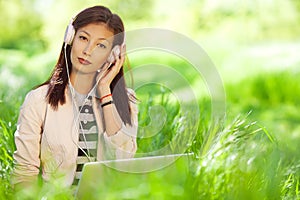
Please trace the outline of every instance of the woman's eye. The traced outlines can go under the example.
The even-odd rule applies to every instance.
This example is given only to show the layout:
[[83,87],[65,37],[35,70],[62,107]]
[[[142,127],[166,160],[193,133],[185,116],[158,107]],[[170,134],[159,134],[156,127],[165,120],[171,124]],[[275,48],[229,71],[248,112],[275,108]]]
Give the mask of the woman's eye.
[[106,46],[104,44],[100,43],[96,45],[100,48],[104,48],[105,50]]
[[79,36],[79,39],[83,40],[87,40],[88,39],[84,36]]

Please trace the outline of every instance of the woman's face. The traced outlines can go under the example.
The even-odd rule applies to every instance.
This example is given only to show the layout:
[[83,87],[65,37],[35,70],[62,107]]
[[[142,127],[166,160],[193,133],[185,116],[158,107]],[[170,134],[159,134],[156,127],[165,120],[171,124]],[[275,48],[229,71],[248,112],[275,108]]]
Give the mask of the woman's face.
[[107,28],[105,24],[97,23],[99,24],[93,23],[94,24],[89,24],[83,27],[79,28],[75,35],[73,42],[71,51],[72,73],[94,73],[106,62],[107,58],[111,51],[113,42],[114,34],[109,30]]

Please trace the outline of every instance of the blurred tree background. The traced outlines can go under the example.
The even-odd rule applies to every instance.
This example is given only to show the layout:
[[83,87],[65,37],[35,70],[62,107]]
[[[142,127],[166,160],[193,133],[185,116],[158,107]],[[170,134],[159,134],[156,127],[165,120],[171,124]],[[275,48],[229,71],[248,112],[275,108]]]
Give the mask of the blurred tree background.
[[[31,69],[47,74],[55,61],[61,46],[65,28],[71,17],[85,7],[98,4],[102,4],[111,8],[114,12],[119,13],[124,20],[127,30],[149,27],[164,28],[179,32],[191,38],[203,47],[218,67],[225,81],[232,81],[250,74],[263,71],[293,66],[297,60],[295,53],[298,48],[299,35],[300,3],[296,0],[270,0],[266,1],[256,0],[228,0],[224,1],[216,0],[204,0],[170,1],[146,0],[142,1],[126,0],[122,1],[116,0],[98,1],[94,0],[74,2],[70,0],[61,1],[55,0],[13,0],[9,1],[1,0],[0,5],[1,25],[0,34],[1,38],[0,42],[1,52],[0,59],[1,71],[6,71],[7,67],[15,68],[18,64],[27,68],[33,61],[37,66],[31,66]],[[228,71],[236,71],[239,76],[232,77]],[[13,62],[5,62],[14,56]],[[30,60],[24,63],[24,59]]]

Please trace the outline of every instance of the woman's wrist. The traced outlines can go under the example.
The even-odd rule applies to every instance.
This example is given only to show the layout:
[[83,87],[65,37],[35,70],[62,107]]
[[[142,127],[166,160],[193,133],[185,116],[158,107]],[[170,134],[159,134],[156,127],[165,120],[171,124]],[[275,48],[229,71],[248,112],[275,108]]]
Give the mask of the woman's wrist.
[[98,87],[98,92],[97,90],[99,97],[100,98],[101,98],[107,95],[111,94],[111,91],[109,86],[100,86],[102,87]]
[[108,105],[110,105],[114,103],[113,100],[109,100],[111,101],[107,101],[101,104],[101,106],[102,108]]
[[105,100],[103,99],[110,98],[111,97],[112,99],[112,94],[110,93],[101,97],[100,98],[100,102],[103,102]]

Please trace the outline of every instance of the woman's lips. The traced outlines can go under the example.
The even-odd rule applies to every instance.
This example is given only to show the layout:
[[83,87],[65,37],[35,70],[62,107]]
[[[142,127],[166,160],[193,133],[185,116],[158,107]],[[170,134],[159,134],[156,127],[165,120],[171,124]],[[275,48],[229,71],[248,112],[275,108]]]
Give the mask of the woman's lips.
[[79,62],[84,65],[88,65],[92,63],[90,62],[89,61],[82,58],[78,58]]

